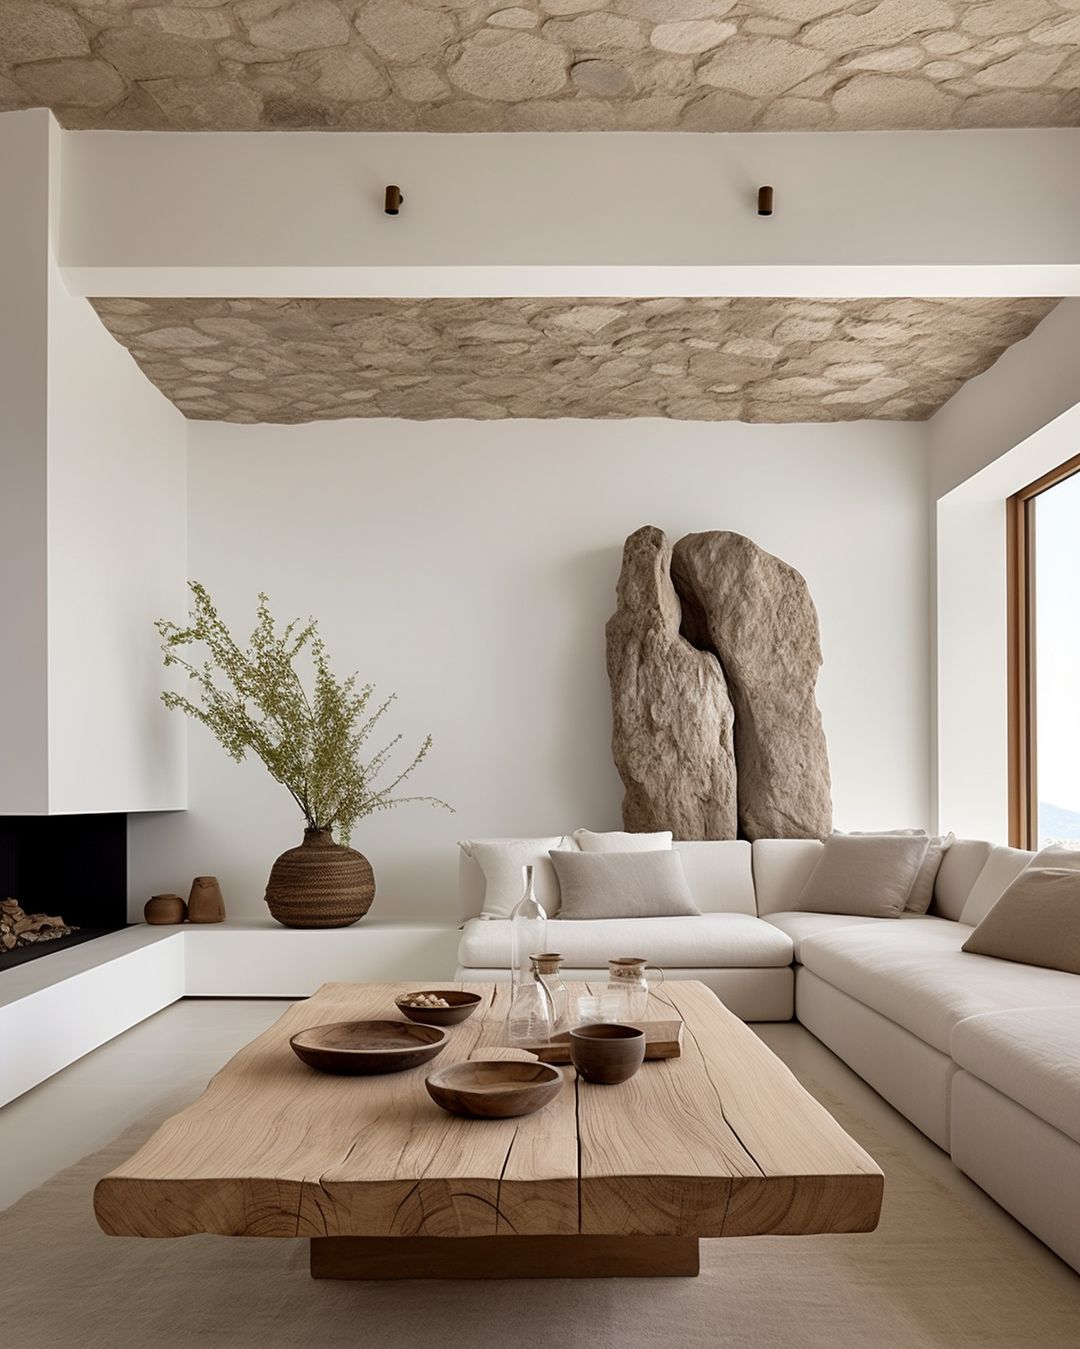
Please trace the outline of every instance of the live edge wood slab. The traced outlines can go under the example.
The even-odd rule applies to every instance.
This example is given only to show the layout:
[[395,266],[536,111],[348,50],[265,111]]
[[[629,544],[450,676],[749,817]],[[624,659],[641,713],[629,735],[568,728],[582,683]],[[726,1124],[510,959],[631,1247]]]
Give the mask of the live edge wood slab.
[[[192,1234],[309,1238],[313,1276],[341,1278],[696,1275],[698,1238],[871,1231],[879,1217],[884,1178],[875,1164],[751,1031],[698,982],[671,982],[652,998],[648,1018],[683,1020],[682,1056],[648,1063],[622,1086],[595,1086],[572,1080],[546,1109],[525,1118],[481,1121],[450,1116],[431,1102],[424,1085],[426,1067],[384,1077],[346,1078],[323,1075],[303,1065],[289,1049],[289,1036],[311,1025],[392,1016],[393,999],[409,986],[329,984],[290,1010],[221,1069],[198,1100],[164,1124],[134,1156],[98,1183],[93,1203],[100,1228],[116,1236],[174,1237]],[[502,1044],[508,985],[463,984],[484,997],[474,1018],[451,1030],[439,1067]]]

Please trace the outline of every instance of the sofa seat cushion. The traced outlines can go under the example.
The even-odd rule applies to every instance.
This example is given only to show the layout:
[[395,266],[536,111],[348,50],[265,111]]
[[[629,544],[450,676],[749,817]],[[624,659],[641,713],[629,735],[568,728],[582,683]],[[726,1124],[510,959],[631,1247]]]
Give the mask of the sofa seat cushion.
[[943,1053],[950,1054],[954,1026],[971,1015],[1028,1007],[1069,1006],[1080,1003],[1080,977],[967,953],[960,949],[973,928],[946,919],[914,916],[904,921],[849,925],[835,931],[803,938],[800,945],[800,963],[820,978],[897,1023]]
[[[547,949],[561,953],[568,968],[605,967],[608,960],[620,956],[640,956],[664,968],[745,968],[778,967],[792,963],[792,941],[779,929],[759,919],[741,914],[724,913],[695,916],[613,919],[549,920]],[[459,947],[459,966],[471,968],[508,968],[511,962],[511,925],[509,921],[472,919],[465,923]]]
[[892,924],[895,920],[856,915],[844,915],[794,911],[768,914],[764,920],[777,927],[792,939],[795,961],[801,962],[801,946],[803,941],[811,937],[835,932],[843,927],[888,922]]
[[1075,978],[1077,985],[1077,1006],[1032,1008],[972,1016],[958,1023],[952,1034],[952,1057],[961,1066],[1080,1144],[1080,978]]

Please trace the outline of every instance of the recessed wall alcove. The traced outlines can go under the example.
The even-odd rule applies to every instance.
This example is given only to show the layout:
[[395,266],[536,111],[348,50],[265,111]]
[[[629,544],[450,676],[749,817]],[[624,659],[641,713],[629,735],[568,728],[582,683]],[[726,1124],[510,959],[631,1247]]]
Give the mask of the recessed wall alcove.
[[127,851],[127,815],[109,812],[104,814],[0,817],[0,898],[15,898],[27,913],[43,912],[61,917],[80,931],[65,936],[0,953],[0,972],[120,929],[126,925]]

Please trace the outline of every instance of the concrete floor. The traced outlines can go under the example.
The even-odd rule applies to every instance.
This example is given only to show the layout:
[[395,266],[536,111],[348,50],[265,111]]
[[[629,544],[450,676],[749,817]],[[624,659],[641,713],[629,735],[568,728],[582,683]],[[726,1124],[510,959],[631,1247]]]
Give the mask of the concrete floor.
[[[183,999],[113,1040],[0,1110],[0,1154],[6,1161],[0,1172],[0,1209],[83,1156],[101,1147],[179,1088],[190,1088],[193,1098],[213,1074],[235,1052],[277,1019],[288,1004],[285,1000]],[[863,1114],[893,1144],[907,1151],[946,1188],[958,1194],[1061,1284],[1075,1291],[1077,1275],[957,1170],[950,1160],[799,1024],[793,1023],[758,1024],[753,1028],[797,1076],[810,1075]]]

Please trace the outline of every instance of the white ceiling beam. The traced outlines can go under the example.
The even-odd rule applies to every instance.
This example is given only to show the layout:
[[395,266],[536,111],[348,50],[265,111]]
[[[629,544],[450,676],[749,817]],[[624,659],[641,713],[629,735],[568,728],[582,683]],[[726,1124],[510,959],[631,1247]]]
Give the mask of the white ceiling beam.
[[[1080,295],[1080,129],[997,131],[729,135],[636,133],[435,135],[412,133],[64,133],[59,261],[71,290],[90,295],[288,296],[421,295]],[[390,218],[381,209],[387,183],[399,183],[406,197],[401,215]],[[776,214],[756,216],[756,189],[767,182],[776,188]]]

